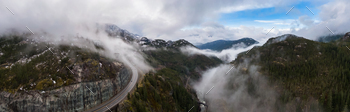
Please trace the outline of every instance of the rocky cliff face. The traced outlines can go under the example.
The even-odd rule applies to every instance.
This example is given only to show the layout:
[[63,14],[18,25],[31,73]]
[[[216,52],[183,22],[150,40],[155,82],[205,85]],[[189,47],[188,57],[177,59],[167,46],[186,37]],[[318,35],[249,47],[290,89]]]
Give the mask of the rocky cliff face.
[[21,35],[9,35],[7,36],[0,36],[0,108],[0,112],[6,111],[7,112],[38,112],[61,111],[83,111],[95,106],[109,99],[123,89],[128,83],[131,78],[130,70],[123,64],[114,60],[103,56],[91,50],[71,45],[57,45],[44,43]]
[[4,111],[15,112],[32,112],[65,111],[70,112],[87,110],[88,109],[98,105],[114,96],[126,86],[131,78],[131,74],[130,70],[124,67],[115,75],[118,75],[114,78],[91,82],[83,82],[74,84],[57,89],[52,90],[48,91],[41,91],[35,90],[24,92],[18,92],[14,94],[6,92],[0,92],[0,112]]
[[350,38],[350,32],[348,32],[343,36],[342,40],[349,40]]

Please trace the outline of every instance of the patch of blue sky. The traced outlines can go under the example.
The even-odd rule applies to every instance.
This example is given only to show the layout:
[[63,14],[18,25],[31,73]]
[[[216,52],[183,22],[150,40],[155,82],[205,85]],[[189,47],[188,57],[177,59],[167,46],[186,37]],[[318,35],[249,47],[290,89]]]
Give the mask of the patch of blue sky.
[[[297,21],[299,17],[304,16],[308,16],[312,19],[314,20],[318,20],[318,15],[320,11],[319,9],[317,8],[325,3],[318,3],[306,1],[302,1],[295,4],[291,4],[287,6],[279,7],[271,7],[267,8],[255,9],[241,11],[230,13],[223,13],[218,21],[220,22],[218,23],[225,25],[225,26],[238,27],[242,25],[246,26],[250,26],[259,27],[269,28],[274,26],[282,28],[289,28],[292,23],[293,22]],[[314,15],[305,7],[307,6],[314,14]],[[287,15],[286,13],[294,6],[294,7]]]

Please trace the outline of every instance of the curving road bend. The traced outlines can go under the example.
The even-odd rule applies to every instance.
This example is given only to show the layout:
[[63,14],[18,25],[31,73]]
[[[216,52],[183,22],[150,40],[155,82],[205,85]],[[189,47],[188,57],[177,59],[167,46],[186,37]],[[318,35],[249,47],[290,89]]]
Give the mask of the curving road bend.
[[131,80],[125,88],[119,93],[115,96],[99,105],[85,111],[86,112],[110,112],[110,110],[108,110],[115,106],[122,101],[123,101],[123,100],[133,88],[136,84],[138,77],[138,73],[136,68],[132,66],[130,66],[130,67],[132,71],[132,78]]

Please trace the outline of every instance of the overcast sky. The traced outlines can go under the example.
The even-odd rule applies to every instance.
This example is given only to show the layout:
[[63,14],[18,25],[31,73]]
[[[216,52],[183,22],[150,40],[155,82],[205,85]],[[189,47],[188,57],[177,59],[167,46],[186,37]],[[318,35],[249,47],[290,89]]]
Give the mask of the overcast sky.
[[[315,39],[321,35],[328,35],[332,33],[325,27],[327,26],[333,33],[342,33],[350,31],[349,10],[350,3],[346,0],[146,0],[76,0],[72,1],[54,0],[0,0],[1,7],[0,10],[0,33],[4,34],[12,29],[29,32],[26,26],[34,32],[43,32],[52,33],[58,35],[67,35],[71,34],[82,33],[81,29],[90,29],[87,27],[97,23],[99,24],[110,23],[118,25],[119,27],[140,35],[155,39],[157,38],[169,40],[185,39],[195,44],[207,42],[219,39],[234,40],[245,37],[249,37],[261,41],[269,38],[287,33],[291,33],[311,39]],[[14,14],[14,15],[7,9],[8,7]],[[272,29],[270,33],[266,34]],[[311,10],[309,11],[306,6]]]

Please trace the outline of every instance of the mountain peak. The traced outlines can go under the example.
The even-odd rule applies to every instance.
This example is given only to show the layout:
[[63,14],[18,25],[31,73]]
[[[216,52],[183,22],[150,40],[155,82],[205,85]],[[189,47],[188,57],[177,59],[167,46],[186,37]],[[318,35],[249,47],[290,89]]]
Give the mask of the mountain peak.
[[191,46],[195,47],[194,45],[186,40],[182,39],[180,39],[176,41],[172,41],[170,40],[166,41],[161,39],[157,39],[153,40],[146,38],[148,37],[143,37],[139,40],[139,44],[142,46],[150,46],[158,48],[164,48],[162,47],[169,48],[178,48],[184,46]]
[[347,32],[342,38],[343,41],[348,40],[350,39],[350,32]]
[[280,42],[283,41],[287,40],[285,39],[297,38],[301,38],[303,37],[299,37],[295,35],[291,34],[285,34],[274,38],[270,38],[265,44],[267,45]]
[[218,51],[222,51],[222,50],[234,47],[234,46],[239,44],[241,47],[245,47],[258,43],[257,41],[251,38],[249,38],[245,37],[247,38],[242,38],[238,40],[218,40],[199,45],[197,47],[201,49],[209,49]]
[[133,40],[135,38],[139,38],[139,35],[131,33],[128,31],[124,29],[120,28],[116,25],[112,24],[105,24],[105,31],[107,32],[109,36],[116,37],[122,37],[122,39],[131,40]]

